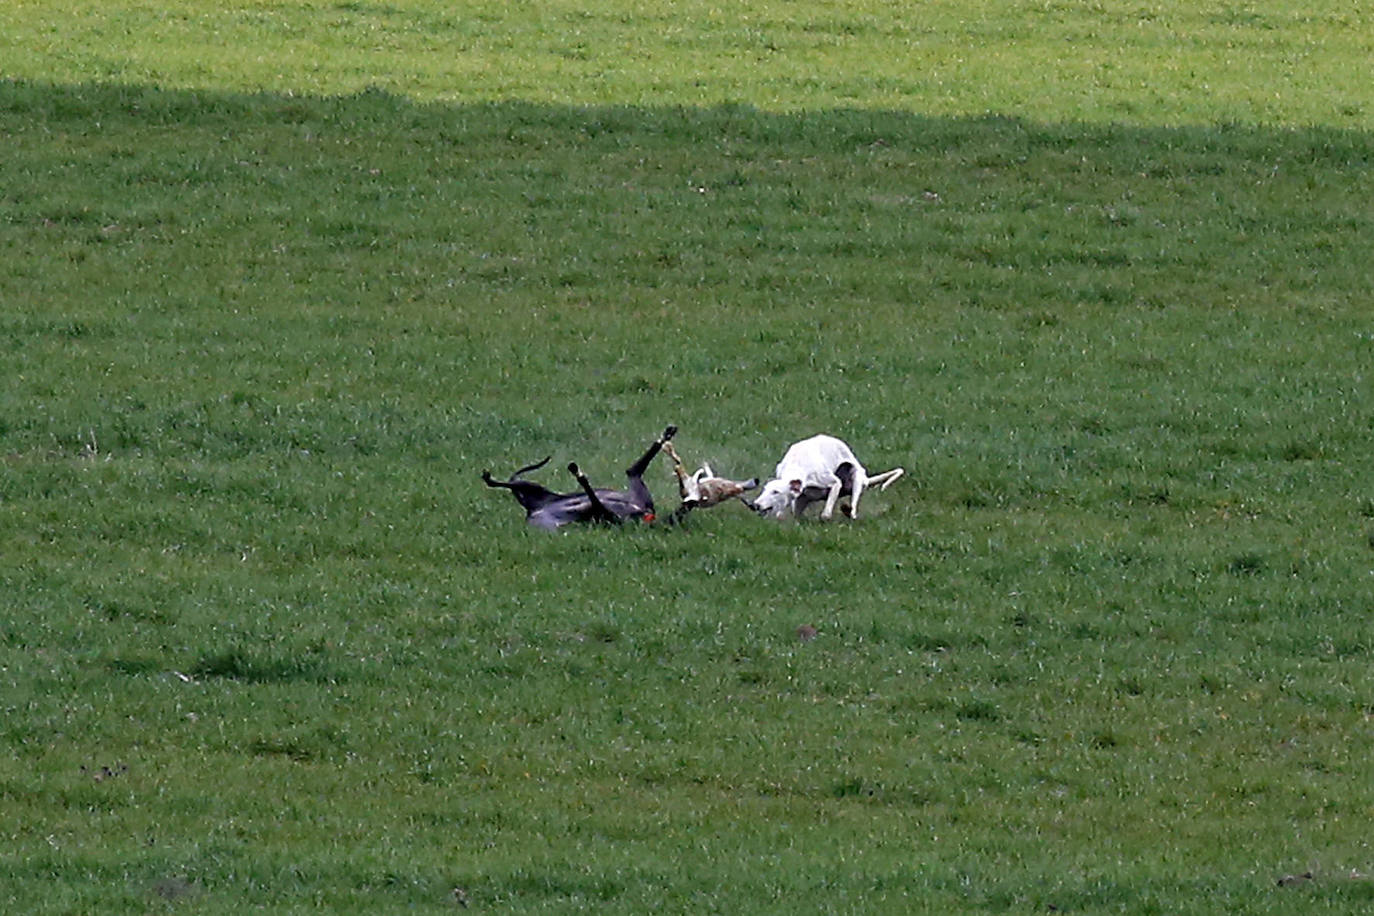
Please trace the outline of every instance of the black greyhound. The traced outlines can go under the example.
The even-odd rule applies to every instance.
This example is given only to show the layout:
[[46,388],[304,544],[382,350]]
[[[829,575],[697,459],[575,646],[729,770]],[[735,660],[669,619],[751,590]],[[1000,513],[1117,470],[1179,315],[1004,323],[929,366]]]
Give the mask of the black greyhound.
[[553,530],[570,523],[603,523],[618,524],[627,519],[649,521],[654,519],[654,502],[641,476],[666,442],[670,441],[677,431],[676,426],[669,425],[658,439],[654,441],[642,457],[625,471],[630,485],[626,491],[593,487],[575,462],[567,467],[581,486],[580,492],[556,493],[539,484],[520,478],[523,474],[543,467],[552,457],[517,470],[506,482],[495,480],[487,470],[480,475],[488,487],[509,489],[526,512],[529,524],[548,530]]

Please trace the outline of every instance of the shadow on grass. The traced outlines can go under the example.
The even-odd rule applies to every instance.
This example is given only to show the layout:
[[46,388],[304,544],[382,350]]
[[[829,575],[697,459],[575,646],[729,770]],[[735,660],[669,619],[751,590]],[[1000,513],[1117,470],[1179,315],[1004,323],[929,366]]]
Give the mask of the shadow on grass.
[[[99,134],[121,126],[157,126],[191,131],[215,124],[245,129],[284,124],[382,130],[403,142],[395,132],[441,130],[449,141],[495,135],[515,144],[541,133],[616,148],[629,134],[699,142],[738,140],[848,152],[871,145],[954,152],[958,147],[988,165],[1005,164],[996,154],[1065,145],[1121,146],[1122,161],[1145,162],[1163,152],[1204,154],[1214,159],[1210,168],[1198,166],[1201,172],[1220,173],[1231,160],[1251,160],[1276,165],[1278,151],[1307,153],[1295,161],[1319,161],[1337,167],[1369,165],[1374,140],[1368,132],[1329,128],[1273,128],[1235,124],[1171,127],[1039,123],[1015,116],[936,117],[885,109],[837,109],[791,113],[766,112],[744,104],[712,107],[557,105],[512,101],[458,104],[416,101],[375,88],[346,96],[314,97],[277,93],[240,93],[115,84],[53,85],[35,81],[0,79],[0,116],[30,118],[50,127],[66,125],[75,133]],[[728,156],[728,150],[716,148],[714,154]]]
[[[1042,378],[1079,378],[1081,360],[1062,341],[1102,332],[1102,315],[1170,313],[1150,342],[1084,380],[1093,417],[1120,410],[1097,399],[1112,385],[1160,388],[1225,359],[1250,366],[1290,320],[1347,308],[1367,295],[1366,241],[1374,232],[1374,137],[1365,132],[1230,125],[1170,128],[1043,123],[1008,117],[940,118],[880,109],[771,113],[740,105],[709,108],[420,103],[380,91],[324,98],[111,85],[62,86],[0,80],[0,242],[14,253],[0,269],[0,353],[14,353],[23,382],[0,408],[0,447],[13,454],[123,452],[380,456],[423,452],[438,460],[497,442],[502,453],[544,449],[550,405],[571,403],[599,429],[656,403],[692,419],[725,399],[748,400],[720,439],[757,432],[780,407],[816,404],[804,425],[861,419],[947,388],[963,422],[978,399],[995,406],[1034,355]],[[1019,482],[998,462],[954,497],[973,509],[1015,501]],[[1339,335],[1314,332],[1295,367],[1349,355],[1347,327]],[[1326,457],[1342,445],[1289,432],[1290,458]],[[1205,315],[1241,309],[1270,323],[1217,327]],[[1210,355],[1189,355],[1203,336],[1230,337]],[[1065,451],[1049,471],[1078,474],[1080,459]],[[1229,375],[1244,397],[1267,382]]]
[[191,676],[200,679],[227,679],[249,684],[336,683],[341,680],[339,673],[326,664],[324,659],[317,654],[260,652],[235,648],[229,650],[202,654],[190,671]]
[[[378,307],[535,291],[563,305],[556,315],[522,307],[498,318],[515,334],[534,324],[556,334],[586,336],[593,323],[632,339],[646,308],[717,290],[725,320],[766,308],[787,316],[826,301],[832,324],[871,306],[982,307],[1025,313],[1017,326],[1028,333],[1054,329],[1066,306],[1180,306],[1332,299],[1364,290],[1362,241],[1374,226],[1368,206],[1374,138],[1363,132],[1228,125],[1172,128],[1041,123],[1010,117],[946,118],[883,109],[772,113],[741,105],[710,108],[421,103],[379,91],[324,98],[111,85],[60,86],[5,80],[0,83],[0,127],[9,139],[1,169],[0,232],[50,247],[64,273],[102,274],[106,295],[140,301],[127,273],[129,256],[163,296],[195,282],[187,297],[212,289],[224,324],[233,305],[285,289],[296,308],[331,307],[331,331],[384,326]],[[35,338],[52,346],[97,344],[108,330],[98,320],[46,311],[5,317],[0,347]],[[754,378],[784,375],[795,364],[783,326],[755,324]],[[15,259],[0,282],[18,287],[52,279],[57,264]],[[662,382],[642,370],[611,385],[610,395],[629,401],[655,393]],[[458,346],[470,342],[471,326],[449,332]]]

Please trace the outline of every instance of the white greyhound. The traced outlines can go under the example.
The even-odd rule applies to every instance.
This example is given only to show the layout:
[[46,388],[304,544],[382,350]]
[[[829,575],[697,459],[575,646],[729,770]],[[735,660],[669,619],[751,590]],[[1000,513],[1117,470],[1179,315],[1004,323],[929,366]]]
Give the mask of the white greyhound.
[[762,515],[783,518],[790,512],[798,518],[810,503],[824,500],[825,504],[820,516],[822,520],[830,520],[841,497],[849,495],[849,504],[841,510],[852,518],[857,518],[860,498],[865,488],[877,484],[884,490],[904,474],[904,469],[899,467],[871,477],[846,443],[829,435],[817,435],[794,444],[788,449],[775,471],[775,479],[767,482],[752,507]]

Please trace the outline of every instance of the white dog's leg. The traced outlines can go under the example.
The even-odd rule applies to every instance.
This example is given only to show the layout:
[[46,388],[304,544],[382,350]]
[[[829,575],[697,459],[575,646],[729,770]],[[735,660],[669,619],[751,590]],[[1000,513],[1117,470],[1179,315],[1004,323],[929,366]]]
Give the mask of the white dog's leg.
[[852,484],[852,492],[850,502],[850,518],[854,520],[858,520],[858,511],[860,498],[868,480],[861,472],[855,472]]
[[899,467],[883,473],[854,481],[853,492],[850,505],[850,517],[856,519],[858,515],[858,507],[860,496],[866,487],[872,485],[878,485],[883,491],[904,474],[904,469]]
[[821,520],[829,520],[832,516],[842,488],[843,483],[840,479],[836,478],[830,486],[825,506],[820,516]]

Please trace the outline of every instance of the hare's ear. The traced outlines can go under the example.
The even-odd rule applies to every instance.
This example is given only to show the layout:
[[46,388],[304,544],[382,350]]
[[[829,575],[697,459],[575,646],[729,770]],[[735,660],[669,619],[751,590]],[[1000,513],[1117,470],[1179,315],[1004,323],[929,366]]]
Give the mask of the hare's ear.
[[800,494],[803,488],[803,483],[801,479],[794,479],[789,482],[789,489],[794,494]]

